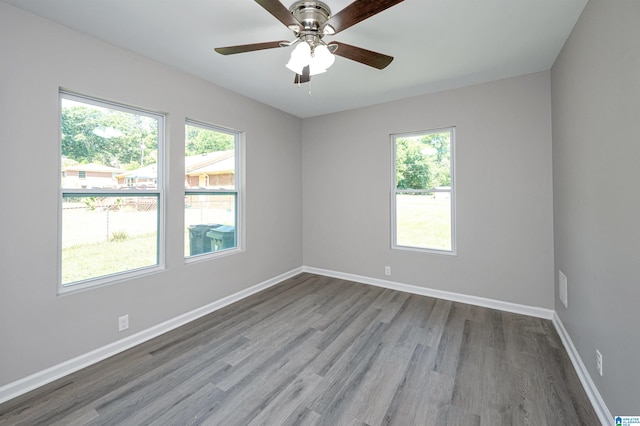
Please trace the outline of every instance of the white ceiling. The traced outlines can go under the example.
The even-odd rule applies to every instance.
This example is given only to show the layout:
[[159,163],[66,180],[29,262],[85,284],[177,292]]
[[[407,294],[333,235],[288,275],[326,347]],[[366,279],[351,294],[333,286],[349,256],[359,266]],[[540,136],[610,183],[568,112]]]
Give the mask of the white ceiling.
[[[394,60],[385,70],[379,70],[339,57],[327,73],[312,77],[310,97],[308,84],[298,87],[293,84],[293,74],[285,68],[291,48],[283,48],[226,56],[215,53],[212,48],[240,44],[292,39],[292,33],[258,4],[250,0],[1,0],[176,68],[269,105],[303,118],[549,69],[553,63],[588,0],[406,0],[332,37],[326,37],[325,41],[335,40],[394,56]],[[349,4],[351,0],[324,0],[335,14]]]

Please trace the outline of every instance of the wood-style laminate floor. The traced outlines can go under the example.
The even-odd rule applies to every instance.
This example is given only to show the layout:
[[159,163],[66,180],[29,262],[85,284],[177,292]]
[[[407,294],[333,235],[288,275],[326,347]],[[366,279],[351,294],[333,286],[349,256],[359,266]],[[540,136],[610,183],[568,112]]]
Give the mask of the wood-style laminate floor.
[[0,406],[0,425],[382,425],[595,425],[599,423],[558,336],[550,321],[309,274],[301,274],[265,291],[252,296],[166,334]]

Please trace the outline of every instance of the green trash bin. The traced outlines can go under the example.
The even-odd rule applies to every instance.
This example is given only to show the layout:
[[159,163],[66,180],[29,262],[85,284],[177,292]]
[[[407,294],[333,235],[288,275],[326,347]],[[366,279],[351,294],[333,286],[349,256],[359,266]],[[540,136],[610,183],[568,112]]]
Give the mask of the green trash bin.
[[210,240],[210,251],[217,251],[226,249],[236,247],[235,228],[234,226],[224,225],[211,230],[206,233],[206,235]]
[[188,229],[189,231],[189,242],[190,256],[211,252],[211,244],[209,239],[206,234],[208,232],[221,226],[220,224],[198,224],[194,225],[190,225]]

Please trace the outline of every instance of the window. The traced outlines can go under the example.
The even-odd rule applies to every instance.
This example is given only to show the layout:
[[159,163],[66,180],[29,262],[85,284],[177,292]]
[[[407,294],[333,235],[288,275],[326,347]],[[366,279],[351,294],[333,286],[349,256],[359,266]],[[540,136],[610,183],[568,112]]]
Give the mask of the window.
[[392,225],[392,248],[455,253],[455,233],[454,160],[454,128],[450,128],[416,133],[392,135],[393,154]]
[[163,198],[162,183],[162,150],[164,116],[153,113],[68,93],[60,92],[61,151],[61,211],[60,292],[68,291],[102,284],[131,275],[141,274],[160,267],[162,258],[161,243],[161,231]]
[[187,121],[185,128],[185,257],[192,258],[207,255],[217,255],[223,253],[229,253],[240,247],[239,240],[239,215],[241,208],[239,193],[240,183],[240,137],[238,133],[201,123]]

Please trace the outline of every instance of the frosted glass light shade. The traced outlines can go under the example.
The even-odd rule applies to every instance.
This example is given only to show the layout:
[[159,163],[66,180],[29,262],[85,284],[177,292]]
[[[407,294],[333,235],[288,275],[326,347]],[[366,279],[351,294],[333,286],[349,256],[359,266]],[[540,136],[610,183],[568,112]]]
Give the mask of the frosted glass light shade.
[[310,68],[310,75],[314,75],[326,72],[326,71],[335,61],[335,57],[328,49],[325,45],[319,45],[315,47],[309,64]]
[[326,45],[318,45],[314,50],[314,55],[311,61],[318,67],[325,70],[332,66],[335,61],[335,57],[329,50]]
[[308,43],[304,42],[300,42],[292,52],[289,62],[286,65],[286,67],[297,74],[302,74],[302,69],[310,63],[311,59],[311,49]]
[[304,67],[309,66],[309,74],[314,75],[326,72],[327,69],[332,66],[335,61],[335,57],[329,50],[326,45],[320,44],[314,48],[312,54],[310,45],[306,42],[300,42],[291,53],[290,60],[285,66],[296,74],[301,74]]

